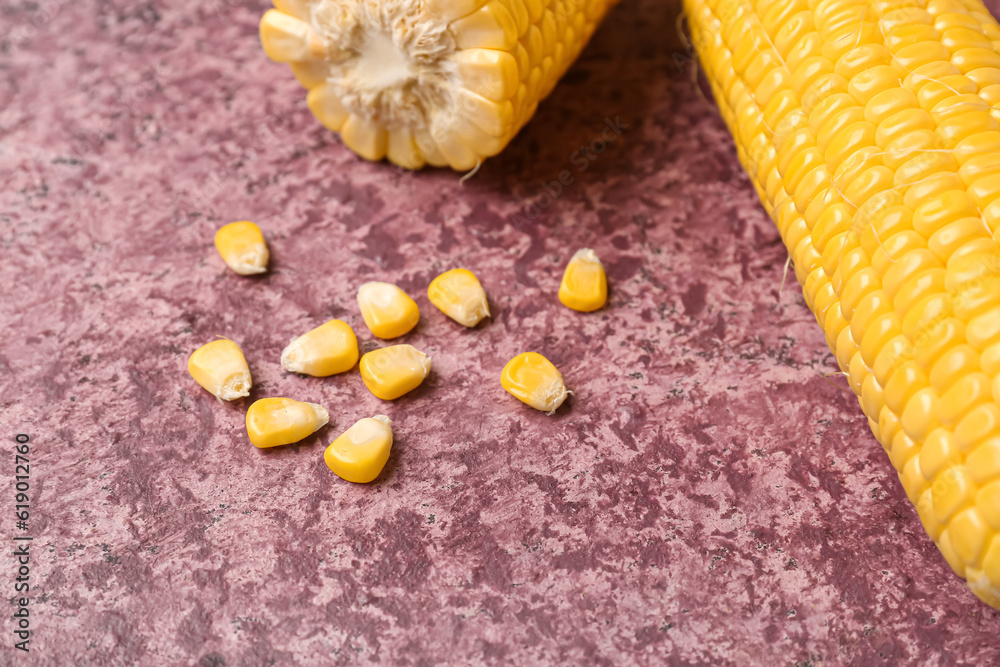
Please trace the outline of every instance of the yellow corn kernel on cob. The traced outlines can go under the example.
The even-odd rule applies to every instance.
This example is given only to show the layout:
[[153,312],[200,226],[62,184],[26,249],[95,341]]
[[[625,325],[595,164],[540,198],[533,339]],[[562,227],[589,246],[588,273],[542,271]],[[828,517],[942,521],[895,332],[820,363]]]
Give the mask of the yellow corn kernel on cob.
[[476,276],[468,269],[456,268],[443,273],[435,278],[428,287],[428,297],[432,304],[453,320],[467,327],[474,327],[483,319],[490,316],[488,301],[485,291]]
[[421,384],[431,369],[431,359],[411,345],[403,344],[374,350],[362,356],[359,366],[363,381],[373,395],[383,400],[393,400],[413,390]]
[[1000,29],[979,0],[841,0],[836,2],[711,0],[684,0],[692,36],[722,114],[734,135],[738,152],[766,208],[778,226],[814,314],[927,531],[956,573],[987,603],[1000,607],[1000,249],[995,238],[1000,216]]
[[217,231],[214,240],[215,245],[224,262],[235,272],[242,275],[252,275],[266,272],[269,259],[269,252],[268,247],[261,231],[257,225],[249,221],[240,221],[227,224]]
[[362,317],[374,336],[384,339],[392,339],[408,333],[419,322],[419,309],[414,300],[396,285],[382,282],[368,282],[358,289],[357,300]]
[[200,347],[191,354],[188,361],[188,372],[198,384],[221,400],[231,401],[248,396],[252,385],[251,375],[244,356],[239,346],[233,341],[226,339],[218,339]]
[[361,419],[328,446],[324,454],[325,463],[336,474],[344,480],[357,483],[367,483],[376,479],[384,467],[389,457],[393,440],[392,422],[386,415],[376,415],[371,418]]
[[329,413],[324,407],[317,404],[277,397],[261,399],[252,404],[246,413],[246,429],[251,443],[258,448],[266,448],[299,442],[329,423]]
[[300,373],[317,377],[324,377],[345,372],[351,369],[358,360],[359,354],[356,336],[348,324],[338,319],[333,319],[292,340],[281,354],[281,366],[291,372]]
[[308,91],[307,105],[324,126],[340,134],[346,146],[368,160],[386,159],[407,169],[417,169],[427,164],[469,171],[483,159],[498,154],[529,119],[585,45],[615,0],[275,0],[276,9],[266,11],[260,22],[260,36],[265,52],[273,61],[289,63],[295,76]]
[[559,289],[558,295],[561,302],[570,309],[582,312],[589,312],[599,309],[605,305],[607,298],[607,280],[604,268],[593,249],[585,248],[576,252],[567,265]]
[[509,393],[535,409],[551,414],[559,408],[569,394],[561,374],[555,366],[542,355],[534,352],[526,352],[516,356],[507,363],[501,372],[501,385]]

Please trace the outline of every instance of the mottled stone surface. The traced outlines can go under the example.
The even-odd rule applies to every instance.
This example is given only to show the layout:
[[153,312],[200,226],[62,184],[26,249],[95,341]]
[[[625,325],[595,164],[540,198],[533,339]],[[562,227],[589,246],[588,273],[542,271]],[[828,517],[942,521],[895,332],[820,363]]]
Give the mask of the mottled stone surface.
[[[287,68],[267,62],[256,43],[256,21],[265,6],[196,2],[15,2],[0,6],[0,241],[0,431],[3,441],[0,536],[14,536],[12,437],[31,434],[31,654],[15,653],[10,617],[1,622],[2,663],[68,665],[185,664],[462,663],[677,664],[985,664],[997,652],[1000,617],[969,594],[926,537],[883,452],[835,370],[836,366],[791,276],[779,292],[786,254],[753,194],[714,106],[697,93],[674,27],[678,7],[649,0],[624,0],[556,91],[512,145],[463,186],[450,171],[407,173],[357,160],[312,119]],[[406,340],[433,355],[435,371],[423,387],[395,403],[383,404],[366,391],[357,372],[322,380],[287,375],[277,361],[287,339],[334,315],[352,323],[366,350],[374,346],[352,298],[359,282],[395,281],[416,297],[424,318]],[[283,395],[326,404],[336,424],[297,446],[258,452],[245,439],[242,405],[222,405],[194,384],[184,370],[188,353],[218,334],[241,342],[256,380],[253,397]],[[397,441],[384,475],[369,487],[343,483],[323,466],[322,447],[355,419],[380,411],[394,418]],[[502,392],[497,378],[504,361],[531,348],[558,364],[576,395],[553,418],[533,411]],[[463,330],[430,306],[423,290],[437,272],[460,264],[476,271],[490,294],[495,318],[477,330]],[[562,263],[580,246],[593,246],[608,265],[612,295],[607,309],[587,316],[567,311],[555,298]],[[271,273],[247,280],[225,270],[210,241],[219,224],[244,217],[260,223],[274,252]],[[616,118],[628,127],[596,160],[583,162],[575,152]],[[0,556],[0,587],[12,597],[14,559]],[[565,169],[573,181],[554,199],[542,195]]]

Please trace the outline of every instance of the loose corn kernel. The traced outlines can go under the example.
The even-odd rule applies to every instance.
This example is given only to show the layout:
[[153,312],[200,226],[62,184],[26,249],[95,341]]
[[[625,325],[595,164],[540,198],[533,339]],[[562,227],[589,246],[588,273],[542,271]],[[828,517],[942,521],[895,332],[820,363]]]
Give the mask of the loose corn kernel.
[[607,282],[604,268],[593,249],[585,248],[576,252],[566,266],[558,294],[560,301],[566,306],[574,310],[582,312],[589,312],[599,309],[607,302]]
[[370,282],[361,286],[358,292],[357,299],[362,316],[367,326],[376,337],[384,339],[392,339],[408,333],[419,322],[419,307],[400,287],[389,283],[377,282]]
[[233,341],[226,339],[219,339],[203,345],[192,353],[188,362],[188,371],[196,382],[219,399],[229,401],[248,396],[252,383],[251,375],[244,356],[239,346]]
[[252,275],[266,272],[269,259],[269,251],[264,238],[258,226],[251,221],[240,221],[227,224],[217,231],[215,237],[215,245],[225,263],[235,272],[241,275]]
[[446,315],[465,327],[474,327],[483,319],[490,316],[488,303],[485,291],[476,276],[470,271],[460,268],[456,268],[441,274],[432,281],[428,289],[428,299]]
[[277,397],[261,399],[252,404],[246,413],[246,428],[250,440],[257,448],[265,448],[294,443],[304,439],[324,426],[329,422],[329,412],[318,404]]
[[337,438],[325,449],[324,458],[325,462],[332,471],[344,480],[357,483],[367,483],[373,481],[381,472],[389,457],[393,440],[392,423],[386,415],[377,415],[373,417],[361,419]]
[[364,383],[375,396],[384,400],[393,400],[405,394],[420,385],[431,369],[431,359],[411,345],[403,344],[374,350],[362,356],[360,363],[360,370]]
[[549,414],[554,413],[565,400],[569,393],[564,383],[562,375],[550,361],[540,354],[533,352],[526,352],[516,356],[506,364],[501,374],[501,384],[506,391],[532,407]]
[[351,369],[358,360],[359,354],[356,336],[348,324],[338,319],[333,319],[292,340],[281,354],[281,367],[291,372],[300,373],[317,377],[324,377],[345,372]]

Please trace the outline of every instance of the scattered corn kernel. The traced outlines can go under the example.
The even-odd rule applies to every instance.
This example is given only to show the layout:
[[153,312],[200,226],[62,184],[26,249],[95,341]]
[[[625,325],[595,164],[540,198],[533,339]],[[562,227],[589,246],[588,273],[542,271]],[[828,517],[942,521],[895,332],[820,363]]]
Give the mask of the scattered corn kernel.
[[266,272],[269,259],[269,251],[264,238],[258,226],[251,221],[240,221],[227,224],[218,230],[215,236],[215,245],[225,263],[235,272],[241,275],[252,275]]
[[325,408],[317,404],[279,397],[260,399],[252,404],[246,413],[246,428],[250,440],[257,448],[265,448],[294,443],[304,439],[324,426],[329,422],[329,414]]
[[419,322],[419,309],[415,301],[396,285],[380,282],[370,282],[361,286],[358,292],[357,299],[362,316],[367,326],[376,337],[384,339],[392,339],[408,333]]
[[431,359],[411,345],[403,344],[374,350],[361,357],[360,370],[364,383],[375,396],[384,400],[393,400],[405,394],[420,385],[431,369]]
[[567,307],[580,312],[589,312],[599,309],[607,302],[607,282],[604,268],[593,249],[585,248],[576,252],[566,266],[558,294],[560,301]]
[[251,375],[244,356],[239,346],[233,341],[226,339],[218,339],[202,346],[192,353],[188,362],[188,371],[196,382],[219,399],[229,401],[248,396],[252,383]]
[[474,327],[483,319],[490,316],[488,303],[485,291],[476,276],[470,271],[458,267],[441,274],[432,281],[428,289],[428,299],[450,318],[467,327]]
[[525,352],[515,357],[506,364],[501,374],[501,384],[506,391],[530,406],[544,412],[551,414],[560,407],[569,393],[564,383],[562,375],[550,361],[540,354],[533,352]]
[[328,467],[336,474],[344,480],[357,483],[367,483],[373,481],[381,472],[389,457],[393,440],[392,423],[386,415],[377,415],[371,418],[361,419],[329,445],[325,451],[324,459]]
[[281,354],[281,366],[291,372],[300,373],[317,377],[325,377],[350,370],[358,360],[359,354],[356,336],[349,325],[339,319],[333,319],[292,340]]

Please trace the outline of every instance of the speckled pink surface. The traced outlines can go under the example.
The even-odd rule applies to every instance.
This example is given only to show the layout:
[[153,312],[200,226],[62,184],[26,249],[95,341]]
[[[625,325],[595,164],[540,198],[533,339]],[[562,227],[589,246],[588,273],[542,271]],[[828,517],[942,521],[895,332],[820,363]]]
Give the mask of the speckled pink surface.
[[[12,619],[0,622],[3,664],[89,665],[498,664],[986,664],[998,654],[1000,617],[965,590],[926,536],[854,399],[836,376],[834,361],[792,278],[779,293],[786,253],[752,192],[713,104],[699,96],[674,31],[677,3],[623,0],[561,85],[507,151],[462,186],[450,171],[408,173],[358,160],[309,116],[303,94],[284,67],[265,61],[255,35],[262,4],[43,0],[0,5],[0,324],[1,538],[32,535],[30,654],[13,650]],[[416,296],[423,321],[405,340],[433,355],[434,372],[421,388],[395,403],[382,403],[366,391],[357,372],[319,380],[285,374],[277,361],[287,339],[333,316],[352,323],[366,351],[376,345],[358,317],[353,295],[361,281],[394,281]],[[242,344],[256,381],[252,398],[285,395],[328,405],[335,423],[297,446],[258,452],[245,439],[242,404],[220,405],[186,375],[186,356],[218,334]],[[356,419],[382,411],[394,419],[397,444],[378,483],[361,487],[340,481],[323,464],[322,447]],[[529,409],[500,390],[498,373],[509,357],[531,348],[558,364],[575,395],[553,418]],[[423,290],[436,273],[460,264],[477,272],[490,296],[495,317],[481,329],[463,330],[429,305]],[[554,297],[563,264],[581,246],[594,247],[607,264],[612,293],[608,308],[586,316],[564,309]],[[272,272],[249,280],[226,271],[210,242],[218,225],[245,217],[259,222],[272,246]],[[31,519],[26,533],[14,529],[13,437],[21,431],[31,435]],[[596,159],[582,162],[576,150],[600,136],[608,118],[628,126]],[[4,597],[13,597],[14,558],[4,547],[0,570]],[[542,194],[566,169],[573,181],[555,198]]]

